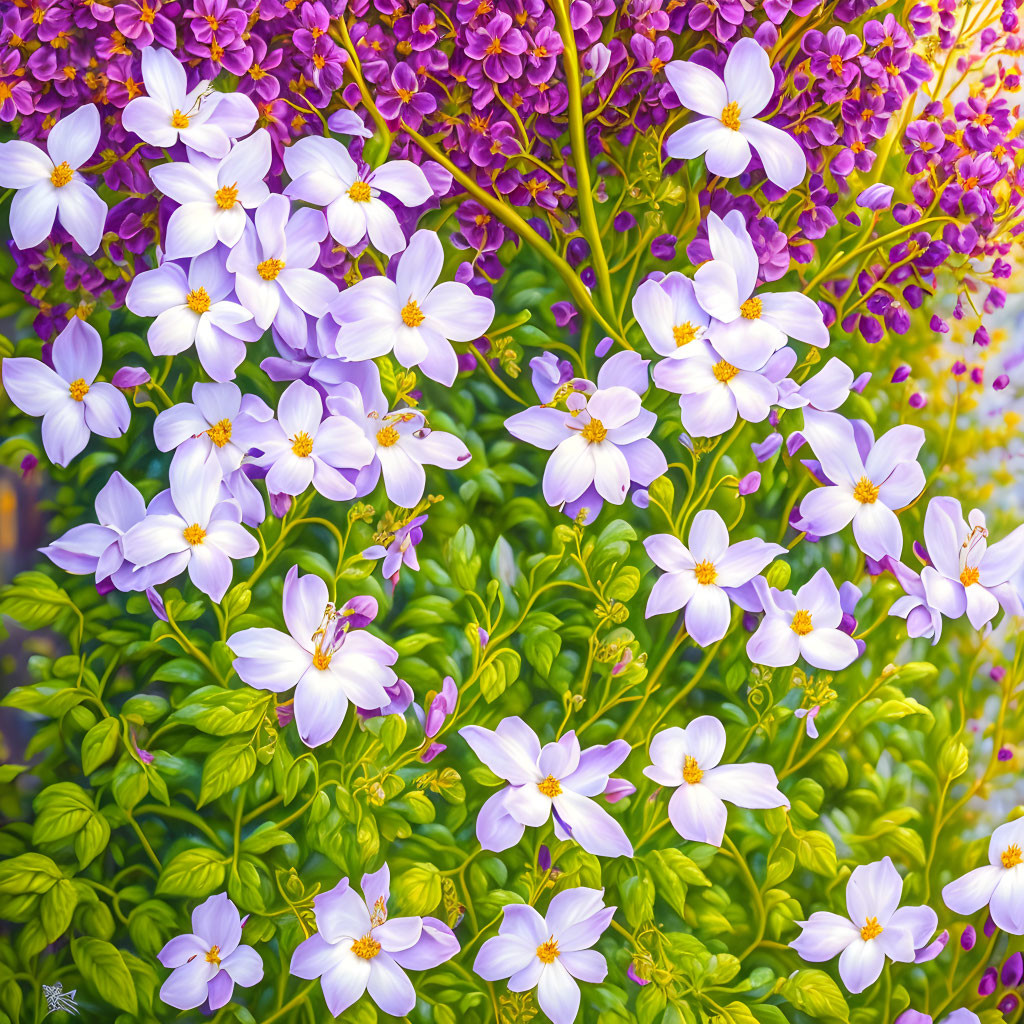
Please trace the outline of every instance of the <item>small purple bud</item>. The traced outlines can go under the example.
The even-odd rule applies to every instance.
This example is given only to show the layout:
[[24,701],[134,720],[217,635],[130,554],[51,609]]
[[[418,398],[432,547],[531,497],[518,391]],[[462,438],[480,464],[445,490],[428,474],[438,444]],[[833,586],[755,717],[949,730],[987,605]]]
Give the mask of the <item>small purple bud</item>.
[[978,995],[985,996],[991,995],[996,989],[998,984],[998,975],[995,967],[988,967],[985,971],[978,986]]
[[294,718],[294,707],[293,702],[289,701],[288,703],[276,706],[275,710],[279,728],[285,728]]
[[987,938],[990,938],[996,932],[996,926],[990,915],[987,915],[984,927],[984,933]]
[[911,371],[911,367],[906,364],[902,364],[896,369],[891,378],[891,383],[901,383],[905,381],[910,377]]
[[851,385],[851,390],[859,394],[863,392],[866,386],[870,380],[872,375],[871,371],[865,371],[858,376]]
[[761,474],[757,471],[753,471],[741,479],[738,484],[738,494],[744,496],[754,493],[758,490],[761,484]]
[[958,360],[952,365],[951,371],[954,376],[961,376],[966,372],[967,368],[965,364],[962,361]]
[[621,233],[627,231],[636,226],[637,222],[635,216],[628,211],[621,211],[614,219],[613,224],[615,231]]
[[1003,986],[1009,988],[1017,988],[1024,979],[1024,954],[1018,951],[1009,957],[1003,964],[1000,977]]
[[982,384],[984,380],[984,373],[982,367],[975,367],[970,370],[970,375],[972,382],[978,385]]
[[543,871],[549,871],[551,867],[551,858],[550,851],[547,845],[541,844],[538,853],[538,867]]
[[149,372],[142,368],[129,366],[125,366],[117,370],[111,379],[111,383],[116,387],[125,390],[134,388],[149,382],[151,378]]
[[136,749],[140,760],[145,764],[151,764],[155,759],[153,754],[146,750],[138,747]]
[[927,398],[920,393],[916,392],[910,396],[909,401],[910,406],[916,409],[924,408],[927,404]]
[[949,324],[943,319],[936,314],[932,316],[929,325],[932,331],[942,334],[949,333],[950,329]]
[[636,787],[627,780],[618,778],[610,778],[603,793],[605,800],[609,803],[615,803],[631,795],[636,792]]
[[151,609],[156,617],[162,621],[169,622],[166,612],[163,600],[154,588],[150,587],[146,592]]
[[481,627],[478,627],[478,635],[481,648],[485,648],[489,641],[489,633]]
[[631,962],[627,969],[627,974],[628,978],[637,984],[637,985],[644,986],[650,983],[649,980],[644,980],[637,975],[632,962]]
[[751,612],[744,612],[743,619],[743,627],[746,632],[753,633],[758,627],[759,621],[757,615]]
[[980,326],[974,334],[973,338],[973,342],[980,347],[986,347],[990,344],[991,340],[990,334],[984,326]]
[[779,450],[782,445],[783,439],[781,433],[775,432],[767,436],[762,442],[751,444],[751,448],[758,462],[762,463],[773,457]]
[[20,465],[23,479],[27,479],[32,473],[38,465],[38,460],[33,454],[28,454],[23,459]]
[[960,941],[962,948],[966,951],[970,951],[976,943],[976,931],[973,926],[967,925],[961,935]]
[[994,666],[990,669],[989,674],[991,679],[996,682],[1001,682],[1005,676],[1006,670],[1004,666]]
[[292,496],[287,494],[279,493],[270,493],[270,504],[273,515],[279,519],[284,517],[289,510],[292,504]]
[[578,315],[578,311],[574,305],[567,301],[559,301],[552,304],[551,309],[553,315],[557,326],[563,328],[568,327],[571,329],[572,322]]
[[856,205],[864,209],[878,211],[890,208],[894,192],[894,187],[878,183],[870,186],[862,191],[856,201]]
[[446,744],[436,742],[432,742],[428,748],[423,753],[420,758],[423,763],[427,763],[432,760],[447,748]]
[[1013,750],[1004,746],[999,749],[997,756],[998,761],[1005,762],[1013,759]]
[[1017,1008],[1019,1004],[1018,997],[1012,993],[1007,995],[997,1004],[997,1008],[1004,1016],[1013,1013]]
[[993,381],[992,388],[998,391],[1005,389],[1009,384],[1010,380],[1008,374],[1001,374]]
[[110,577],[108,577],[95,583],[95,588],[100,597],[110,593],[116,589]]
[[603,358],[606,353],[610,350],[613,344],[613,338],[606,336],[600,340],[595,348],[595,357],[599,358]]

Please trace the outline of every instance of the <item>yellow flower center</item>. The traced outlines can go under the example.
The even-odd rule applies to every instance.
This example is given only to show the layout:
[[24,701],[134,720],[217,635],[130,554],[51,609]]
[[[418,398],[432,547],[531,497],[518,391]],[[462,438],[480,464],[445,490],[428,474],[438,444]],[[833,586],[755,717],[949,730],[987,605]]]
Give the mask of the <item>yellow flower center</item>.
[[197,523],[195,523],[185,528],[183,532],[184,538],[193,548],[203,543],[207,532]]
[[600,420],[593,418],[582,429],[581,436],[589,443],[600,443],[607,437],[607,431]]
[[485,55],[492,56],[501,55],[503,51],[502,49],[501,40],[498,38],[493,38],[485,50]]
[[218,207],[225,210],[233,208],[236,204],[238,199],[238,193],[237,184],[229,186],[223,186],[216,191],[214,197]]
[[731,102],[722,110],[721,120],[724,126],[729,129],[735,131],[739,131],[740,127],[740,109],[739,104],[735,102]]
[[305,431],[301,431],[292,439],[292,450],[295,455],[301,458],[309,457],[313,449],[313,440]]
[[683,781],[690,785],[694,785],[701,782],[704,772],[699,767],[696,758],[691,755],[687,755],[684,760],[683,771]]
[[966,567],[961,573],[959,578],[962,584],[966,587],[978,583],[980,576],[980,570],[976,567]]
[[701,561],[695,565],[694,571],[698,583],[704,585],[709,585],[714,583],[717,577],[717,572],[713,563],[709,561]]
[[682,347],[688,344],[694,340],[697,334],[698,328],[688,321],[682,324],[674,326],[672,330],[673,335],[673,339],[677,347]]
[[1005,869],[1010,869],[1024,862],[1024,857],[1020,845],[1015,843],[1002,852],[1001,859],[1002,863]]
[[364,203],[370,202],[372,196],[370,187],[367,182],[359,181],[355,181],[350,187],[348,191],[348,195],[353,201]]
[[836,75],[842,74],[843,68],[843,62],[841,57],[837,54],[832,54],[829,59],[829,65],[832,72]]
[[742,317],[749,320],[761,319],[763,309],[762,300],[758,297],[754,296],[749,298],[741,305],[740,310]]
[[537,947],[536,954],[539,960],[544,964],[550,964],[554,962],[559,955],[558,943],[553,936]]
[[855,500],[862,504],[874,504],[877,500],[880,488],[876,486],[866,477],[861,477],[855,486],[853,492],[853,496]]
[[397,429],[393,426],[388,425],[380,429],[376,436],[377,444],[383,447],[390,447],[395,445],[400,439],[400,435]]
[[207,434],[212,442],[216,447],[221,448],[228,444],[231,440],[232,434],[232,424],[230,420],[225,418],[212,425],[207,432]]
[[539,791],[544,795],[550,798],[554,798],[562,793],[562,788],[559,781],[550,774],[537,785]]
[[89,386],[83,378],[78,378],[69,383],[69,392],[71,397],[77,402],[82,402],[89,390]]
[[790,627],[793,632],[800,636],[805,636],[813,630],[812,617],[809,611],[805,610],[799,610],[794,613]]
[[861,936],[864,941],[868,941],[875,938],[883,932],[883,928],[879,924],[876,917],[871,917],[866,920],[865,924],[861,929]]
[[208,293],[204,287],[200,287],[196,289],[190,290],[186,296],[186,305],[194,312],[198,314],[202,314],[210,310],[211,304],[211,299]]
[[370,933],[352,942],[351,951],[358,957],[365,960],[371,960],[379,954],[381,950],[381,944],[374,939]]
[[732,380],[738,374],[739,369],[724,360],[721,360],[712,367],[714,377],[720,382],[724,384]]
[[218,945],[213,945],[210,950],[206,953],[205,958],[206,962],[218,965],[221,963],[220,950]]
[[272,281],[276,279],[281,271],[285,268],[285,261],[271,258],[261,261],[257,266],[257,272],[262,279],[268,281]]
[[59,188],[63,187],[71,182],[74,172],[66,161],[54,167],[50,180],[54,187]]
[[315,668],[322,671],[327,669],[331,663],[332,655],[331,651],[323,651],[318,645],[313,656],[312,663]]
[[410,300],[401,310],[401,319],[406,326],[412,328],[420,326],[425,321],[425,316],[417,304],[414,300]]
[[188,116],[182,113],[179,109],[175,109],[170,120],[171,126],[177,129],[183,129],[188,128],[190,123]]

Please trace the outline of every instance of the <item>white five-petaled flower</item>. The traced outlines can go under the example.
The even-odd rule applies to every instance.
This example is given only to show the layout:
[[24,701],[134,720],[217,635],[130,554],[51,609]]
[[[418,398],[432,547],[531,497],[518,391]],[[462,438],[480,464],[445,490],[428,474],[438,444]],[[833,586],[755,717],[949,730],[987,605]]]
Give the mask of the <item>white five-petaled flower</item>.
[[699,716],[685,728],[670,727],[661,731],[652,739],[649,754],[652,762],[643,773],[661,786],[676,787],[669,803],[668,812],[672,825],[684,839],[721,846],[727,820],[726,801],[747,809],[789,808],[789,801],[778,788],[778,779],[773,768],[767,764],[753,763],[720,765],[726,743],[725,729],[719,720],[711,716]]
[[405,249],[406,241],[396,215],[380,196],[381,192],[387,193],[405,207],[418,207],[435,194],[420,166],[406,160],[390,161],[375,169],[360,170],[344,146],[334,139],[310,135],[283,150],[285,167],[292,180],[285,190],[285,195],[324,208],[331,234],[338,243],[348,248],[354,247],[368,235],[370,243],[384,255],[390,256]]
[[754,537],[730,546],[727,526],[715,510],[705,509],[695,514],[688,537],[688,547],[670,533],[649,536],[644,542],[648,555],[666,573],[654,583],[645,612],[646,617],[686,609],[684,620],[687,631],[696,644],[703,648],[721,639],[728,629],[731,618],[730,599],[749,611],[757,607],[748,584],[777,556],[787,554],[786,548]]
[[51,128],[46,141],[46,151],[30,143],[17,139],[0,144],[0,187],[18,190],[11,203],[9,224],[14,243],[21,249],[29,249],[44,241],[52,230],[55,217],[87,254],[93,254],[100,245],[107,213],[107,205],[82,178],[78,170],[95,152],[100,136],[100,116],[95,104],[85,104],[60,120]]
[[988,905],[990,915],[995,926],[1009,934],[1024,935],[1024,817],[996,827],[990,839],[988,853],[989,864],[975,869],[946,885],[942,891],[943,900],[948,908],[958,914],[969,915]]
[[230,248],[237,244],[248,222],[245,210],[257,207],[270,195],[264,179],[270,167],[271,155],[270,135],[266,129],[261,129],[235,145],[220,161],[189,150],[189,163],[169,163],[154,167],[150,173],[154,183],[161,192],[179,204],[168,221],[165,242],[165,257],[172,259],[198,255],[213,248],[219,241]]
[[895,511],[910,504],[923,490],[926,478],[916,458],[925,440],[924,431],[916,425],[902,424],[894,427],[875,441],[868,425],[859,423],[857,428],[843,416],[807,408],[804,412],[804,434],[820,463],[821,471],[830,483],[812,491],[801,500],[799,529],[820,537],[836,533],[852,522],[855,540],[863,553],[878,561],[887,555],[899,559],[903,546],[903,533]]
[[225,157],[233,140],[251,133],[259,113],[250,97],[241,92],[223,93],[214,91],[208,81],[200,81],[192,90],[188,89],[185,69],[169,50],[148,47],[142,51],[142,75],[147,95],[137,97],[129,102],[122,112],[122,126],[149,144],[166,149],[180,141],[193,150],[214,158]]
[[703,338],[710,323],[710,316],[700,305],[696,298],[692,281],[680,272],[672,272],[659,278],[650,277],[639,286],[632,299],[632,308],[638,324],[652,347],[658,354],[674,360],[685,359],[697,350],[696,342]]
[[665,145],[668,156],[687,160],[704,154],[708,172],[727,178],[736,177],[748,167],[752,147],[760,158],[767,178],[780,188],[790,191],[803,180],[806,172],[806,159],[800,146],[786,131],[757,119],[768,105],[775,91],[775,80],[767,54],[754,38],[742,38],[733,45],[726,62],[722,78],[708,68],[691,61],[673,61],[666,66],[665,73],[682,106],[703,116],[671,134]]
[[807,921],[797,922],[804,931],[790,944],[805,961],[824,962],[839,955],[839,974],[850,993],[859,993],[875,982],[881,973],[886,957],[896,962],[909,963],[930,958],[931,948],[927,945],[937,926],[937,915],[931,908],[924,906],[899,907],[903,883],[890,858],[886,857],[879,861],[857,867],[850,876],[846,889],[847,917],[824,911],[814,912]]

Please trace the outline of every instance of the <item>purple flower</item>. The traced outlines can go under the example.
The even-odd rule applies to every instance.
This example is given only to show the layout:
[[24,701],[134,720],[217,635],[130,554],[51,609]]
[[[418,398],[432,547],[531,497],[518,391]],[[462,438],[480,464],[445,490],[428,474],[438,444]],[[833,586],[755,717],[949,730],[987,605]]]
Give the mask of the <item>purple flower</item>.
[[760,487],[762,479],[760,472],[756,471],[752,471],[739,480],[737,486],[737,493],[742,496],[747,496],[757,491]]
[[500,852],[521,841],[526,826],[539,827],[553,817],[555,836],[561,840],[574,839],[586,852],[605,857],[632,856],[632,846],[620,825],[591,799],[605,791],[610,775],[629,755],[629,744],[622,740],[582,750],[574,731],[542,747],[537,736],[521,718],[507,717],[493,731],[477,726],[467,726],[459,731],[478,757],[508,785],[486,801],[477,818],[477,836],[484,849]]
[[[464,52],[469,61],[479,61],[483,75],[491,82],[499,85],[511,78],[519,78],[523,72],[522,54],[527,50],[527,43],[521,31],[515,27],[511,16],[503,10],[495,10],[486,22],[473,29],[469,33]],[[477,81],[471,81],[471,85],[477,85]]]
[[415,517],[402,525],[388,538],[382,538],[387,542],[371,545],[362,552],[363,559],[375,560],[383,557],[382,575],[391,582],[393,587],[397,584],[401,568],[405,565],[414,571],[419,571],[419,566],[415,549],[417,544],[422,540],[423,533],[421,527],[429,517],[423,515]]
[[890,208],[895,189],[888,185],[878,183],[867,187],[857,196],[856,205],[859,207],[876,211]]
[[637,322],[651,346],[658,354],[673,359],[684,359],[697,347],[690,344],[702,339],[710,323],[710,317],[701,307],[696,298],[692,281],[681,273],[672,272],[657,280],[650,278],[642,283],[633,296],[632,309]]
[[898,560],[890,557],[884,560],[886,566],[893,574],[905,592],[905,596],[896,600],[890,608],[889,615],[906,619],[908,636],[912,638],[922,637],[932,639],[933,646],[941,637],[942,617],[940,610],[931,603],[931,599],[920,576]]
[[319,977],[329,1012],[336,1018],[366,992],[382,1011],[402,1018],[413,1011],[417,996],[405,970],[429,970],[447,961],[459,951],[459,944],[451,929],[435,918],[406,917],[388,918],[387,907],[390,894],[390,872],[386,863],[378,871],[361,877],[362,897],[343,879],[332,889],[313,898],[317,932],[299,944],[291,957],[290,974],[310,981]]
[[238,910],[226,893],[208,897],[193,911],[191,919],[193,932],[172,938],[159,952],[158,958],[163,966],[173,970],[160,989],[160,997],[163,1002],[180,1010],[189,1010],[209,1002],[210,1010],[218,1010],[230,1001],[235,984],[245,987],[253,986],[263,979],[263,964],[260,956],[252,947],[240,944],[242,923]]
[[819,735],[815,720],[820,711],[820,705],[815,705],[809,709],[801,708],[796,709],[794,713],[798,719],[803,719],[808,737],[812,739],[817,739]]
[[452,677],[446,676],[443,681],[442,690],[433,697],[427,708],[424,726],[424,731],[427,738],[432,738],[439,732],[447,716],[455,710],[458,700],[458,689]]
[[227,642],[236,656],[233,665],[240,678],[250,686],[279,693],[295,687],[294,704],[295,718],[300,738],[310,748],[330,741],[342,725],[349,702],[360,708],[377,709],[392,703],[387,691],[398,679],[390,667],[398,658],[392,648],[362,628],[376,613],[376,602],[371,598],[360,599],[368,614],[360,614],[360,605],[353,601],[339,609],[328,598],[327,586],[321,578],[310,574],[300,577],[294,565],[284,581],[283,610],[288,633],[272,628],[250,628],[231,635]]
[[991,835],[988,851],[988,864],[971,871],[943,888],[942,897],[947,907],[955,913],[966,916],[975,913],[987,904],[994,925],[1009,934],[1024,935],[1024,817],[998,826]]
[[25,357],[10,357],[2,360],[2,384],[13,403],[29,416],[42,417],[42,443],[48,457],[57,465],[65,466],[84,449],[92,432],[107,437],[119,437],[128,429],[131,413],[124,395],[112,384],[95,381],[102,362],[102,343],[96,330],[75,316],[54,341],[51,353],[53,368],[38,360]]

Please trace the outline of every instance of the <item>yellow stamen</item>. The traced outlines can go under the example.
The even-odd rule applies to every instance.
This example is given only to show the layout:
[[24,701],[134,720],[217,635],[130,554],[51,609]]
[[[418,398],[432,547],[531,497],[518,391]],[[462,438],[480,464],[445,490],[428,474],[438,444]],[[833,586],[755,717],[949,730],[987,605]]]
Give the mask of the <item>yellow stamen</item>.
[[78,378],[69,383],[69,392],[71,397],[77,402],[82,402],[89,390],[89,386],[83,378]]
[[717,577],[717,571],[713,563],[709,561],[701,561],[695,565],[694,571],[698,583],[704,585],[709,585],[714,583]]
[[228,444],[231,440],[232,434],[232,424],[230,420],[225,418],[212,425],[207,432],[212,442],[216,447],[221,448]]
[[880,488],[876,486],[866,477],[861,477],[855,486],[853,492],[853,496],[855,500],[862,504],[872,504],[876,502],[878,497]]
[[724,360],[721,360],[712,367],[714,377],[721,383],[727,383],[735,377],[739,373],[739,369]]
[[861,929],[861,936],[864,941],[868,941],[875,938],[883,932],[883,928],[879,924],[876,917],[871,917],[866,920],[865,924]]
[[292,450],[295,455],[301,458],[309,457],[313,449],[313,440],[306,432],[301,431],[292,439]]
[[791,628],[793,632],[800,636],[805,636],[813,630],[812,617],[809,611],[805,610],[799,610],[794,613],[791,624]]
[[366,182],[360,181],[356,181],[350,187],[348,191],[348,195],[353,201],[358,202],[365,203],[370,201],[372,197],[370,186]]
[[323,651],[318,646],[312,658],[312,663],[315,668],[322,671],[327,669],[331,663],[332,653]]
[[188,116],[184,114],[179,110],[175,109],[172,115],[170,123],[176,129],[184,129],[189,127],[190,122]]
[[206,962],[218,965],[221,963],[220,950],[218,945],[213,945],[210,950],[206,953],[205,958]]
[[672,330],[673,332],[673,339],[677,347],[682,347],[693,341],[697,337],[698,328],[688,321],[680,325],[675,325]]
[[763,308],[762,300],[758,297],[754,296],[749,298],[741,305],[740,310],[742,317],[749,320],[761,319]]
[[721,120],[724,126],[729,129],[735,131],[739,131],[740,127],[740,109],[739,104],[735,102],[731,102],[722,110]]
[[388,425],[380,429],[376,436],[377,444],[383,447],[390,447],[395,445],[400,439],[400,435],[397,429],[393,426]]
[[690,785],[695,785],[701,781],[704,773],[702,769],[699,768],[697,760],[692,755],[687,755],[684,760],[683,773],[684,782]]
[[59,188],[63,187],[70,183],[73,177],[74,171],[66,161],[56,165],[51,175],[50,180],[54,187]]
[[537,947],[536,954],[539,960],[544,964],[552,964],[559,955],[558,943],[553,936]]
[[271,258],[262,261],[257,264],[257,272],[262,279],[268,281],[272,281],[276,279],[280,273],[285,267],[285,262],[282,260]]
[[407,327],[414,328],[419,326],[425,321],[425,315],[420,309],[416,301],[411,300],[401,309],[401,318],[403,322]]
[[202,314],[208,311],[211,307],[211,299],[208,293],[204,287],[199,287],[188,292],[186,296],[186,305],[194,312],[198,314]]
[[184,539],[193,547],[203,544],[207,532],[197,523],[187,527],[183,532]]
[[961,573],[959,578],[962,584],[966,587],[978,583],[980,576],[980,570],[976,567],[966,567]]
[[381,950],[381,944],[374,939],[370,933],[352,942],[351,951],[358,957],[365,960],[370,960],[377,956]]
[[539,791],[544,795],[550,798],[554,798],[562,793],[562,788],[559,781],[550,774],[537,785]]
[[607,437],[607,431],[600,420],[592,418],[582,429],[581,436],[589,443],[600,443]]
[[1014,843],[1005,850],[1004,850],[1001,856],[1001,860],[1004,868],[1010,869],[1024,862],[1024,855],[1019,844]]
[[223,186],[216,191],[214,196],[217,206],[222,209],[227,210],[232,208],[237,204],[238,192],[237,184],[229,186]]

